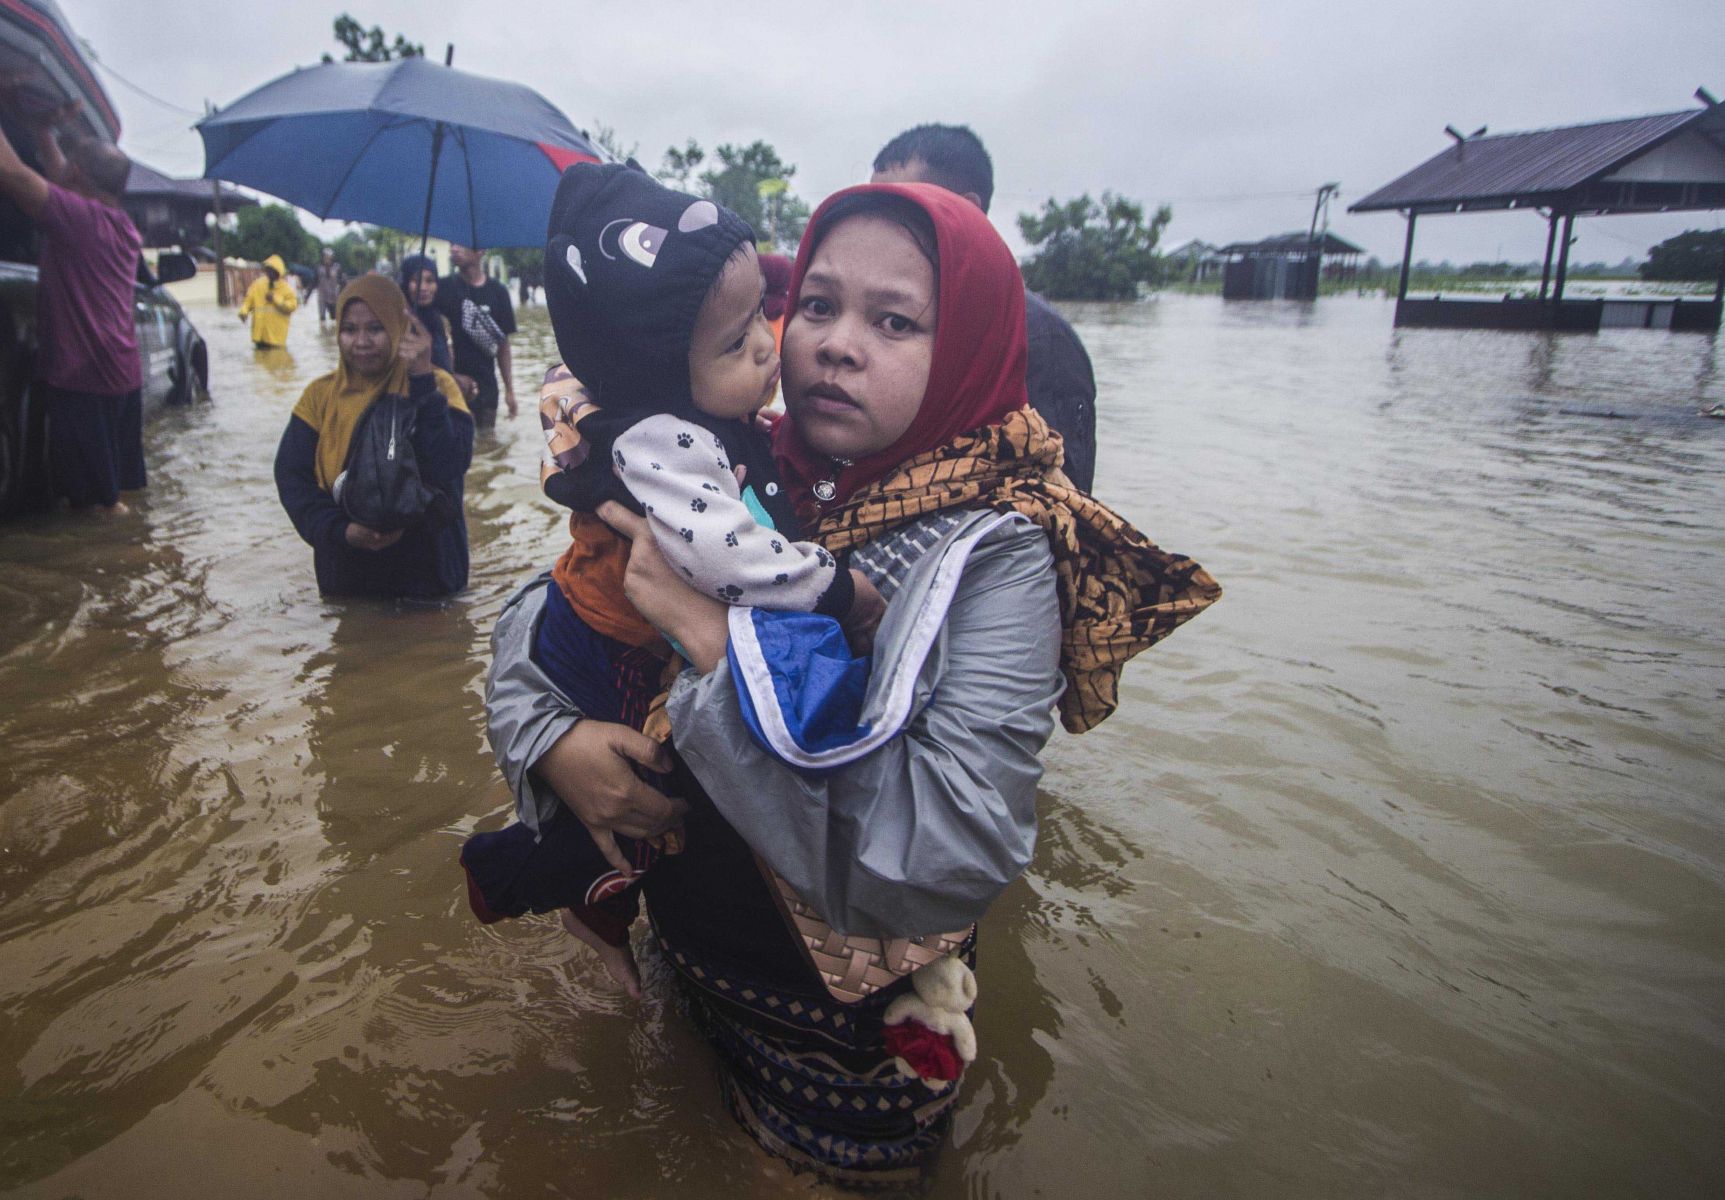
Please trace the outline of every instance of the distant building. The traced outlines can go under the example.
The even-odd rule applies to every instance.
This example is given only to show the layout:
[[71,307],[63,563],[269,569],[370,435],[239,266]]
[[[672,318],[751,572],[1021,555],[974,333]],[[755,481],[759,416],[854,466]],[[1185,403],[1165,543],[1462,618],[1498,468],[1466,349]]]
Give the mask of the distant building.
[[1180,282],[1203,283],[1220,275],[1225,261],[1218,247],[1199,239],[1187,239],[1169,246],[1162,251],[1162,257],[1171,267],[1169,279]]
[[1254,242],[1231,243],[1219,252],[1223,259],[1223,298],[1231,300],[1315,300],[1320,278],[1352,279],[1357,273],[1361,248],[1327,231],[1316,235],[1293,232]]
[[[209,236],[206,216],[214,211],[215,198],[212,181],[201,179],[173,179],[134,161],[121,204],[137,227],[146,248],[180,247],[187,250],[204,245]],[[257,205],[258,201],[226,185],[221,185],[222,212],[229,213],[240,207]]]

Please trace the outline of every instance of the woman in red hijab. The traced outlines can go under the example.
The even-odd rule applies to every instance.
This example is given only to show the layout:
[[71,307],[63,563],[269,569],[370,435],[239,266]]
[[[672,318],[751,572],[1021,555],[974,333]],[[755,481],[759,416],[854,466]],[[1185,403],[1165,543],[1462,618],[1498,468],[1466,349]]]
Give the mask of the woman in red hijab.
[[[916,184],[855,187],[828,199],[809,222],[792,282],[783,353],[785,416],[775,431],[774,456],[807,535],[850,559],[887,598],[861,712],[880,738],[866,756],[825,771],[794,768],[762,746],[773,735],[771,649],[790,640],[762,610],[729,608],[686,587],[645,537],[635,540],[625,589],[640,612],[681,645],[690,664],[669,696],[687,848],[649,872],[644,889],[658,939],[719,1059],[730,1110],[770,1152],[844,1182],[875,1185],[913,1182],[942,1141],[963,1067],[978,1052],[972,1027],[974,921],[1032,858],[1039,759],[1057,704],[1068,729],[1087,730],[1113,710],[1122,663],[1211,602],[1219,591],[1197,564],[1159,550],[1116,516],[1066,484],[1059,440],[1025,403],[1023,286],[1012,256],[979,209],[942,189]],[[520,647],[535,618],[531,586],[500,617],[490,692],[493,745],[523,804],[566,803],[594,831],[654,832],[672,804],[637,782],[625,764],[652,761],[660,749],[629,731],[556,708]],[[606,518],[630,534],[635,521],[619,510]]]

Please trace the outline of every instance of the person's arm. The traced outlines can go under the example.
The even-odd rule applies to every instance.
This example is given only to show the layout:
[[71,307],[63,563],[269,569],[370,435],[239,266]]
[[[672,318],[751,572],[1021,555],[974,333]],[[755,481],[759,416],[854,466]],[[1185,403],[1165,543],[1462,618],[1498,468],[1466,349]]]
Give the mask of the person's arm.
[[504,337],[499,347],[497,359],[502,378],[505,405],[511,419],[518,415],[518,406],[514,388],[512,348],[510,338],[518,331],[507,288],[498,285],[496,290],[501,303],[493,315]]
[[535,830],[564,804],[588,829],[607,858],[626,874],[631,873],[611,836],[612,832],[643,839],[664,833],[680,820],[683,804],[660,793],[635,775],[635,763],[661,773],[670,770],[669,754],[662,746],[627,726],[585,718],[532,657],[532,648],[544,606],[548,575],[542,575],[510,599],[499,616],[492,637],[492,664],[485,684],[487,731],[497,764],[516,798],[517,814]]
[[958,929],[978,919],[996,895],[1025,869],[1034,850],[1039,753],[1054,728],[1053,708],[1063,686],[1059,665],[1061,635],[1052,559],[1045,536],[1033,526],[1012,521],[989,532],[971,550],[937,640],[921,664],[916,687],[926,699],[901,730],[865,757],[821,776],[786,767],[744,734],[745,719],[729,663],[722,658],[706,675],[686,670],[673,688],[668,706],[678,750],[743,840],[840,931],[871,936],[910,936]]
[[278,447],[274,471],[280,501],[303,540],[317,550],[327,552],[347,543],[348,519],[330,495],[318,486],[315,469],[318,435],[315,429],[297,416],[291,416]]
[[[21,159],[4,131],[0,129],[0,193],[12,200],[26,217],[34,221],[41,218],[49,203],[49,180],[33,169]],[[51,133],[38,134],[38,153],[43,155],[44,166],[48,165],[44,147],[54,145],[54,153],[58,155],[57,143]]]
[[850,575],[824,548],[810,542],[796,542],[758,522],[744,501],[721,441],[710,431],[676,417],[662,413],[636,423],[614,440],[613,463],[627,490],[647,512],[655,543],[679,574],[703,592],[728,604],[846,616],[855,594]]
[[454,380],[444,372],[436,371],[430,374],[410,377],[409,396],[417,405],[413,442],[420,469],[427,482],[456,479],[464,475],[471,465],[474,423],[470,414],[451,405],[451,393],[459,393]]
[[285,276],[271,290],[269,301],[284,315],[290,315],[297,310],[299,303],[297,290]]
[[243,320],[249,316],[256,306],[258,294],[257,281],[254,281],[246,290],[238,310],[238,316]]
[[514,390],[512,352],[509,338],[506,336],[499,345],[497,359],[502,378],[505,404],[510,418],[518,416],[518,404]]

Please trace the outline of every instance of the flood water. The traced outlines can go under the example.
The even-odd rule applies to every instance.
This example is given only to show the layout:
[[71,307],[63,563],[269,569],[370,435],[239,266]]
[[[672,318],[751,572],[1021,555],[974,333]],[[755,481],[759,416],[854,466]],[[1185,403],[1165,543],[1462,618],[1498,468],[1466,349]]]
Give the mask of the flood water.
[[[1307,307],[1171,297],[1138,306],[1071,309],[1096,364],[1102,417],[1098,492],[1162,543],[1200,559],[1227,588],[1222,603],[1127,670],[1123,710],[1097,732],[1049,746],[1037,861],[988,914],[980,946],[979,1058],[930,1194],[940,1197],[1719,1196],[1725,1173],[1725,423],[1696,413],[1725,399],[1719,338],[1630,331],[1581,336],[1393,330],[1385,301],[1335,298]],[[232,314],[192,307],[213,352],[213,405],[162,415],[147,432],[153,485],[130,520],[32,517],[0,527],[0,1187],[25,1197],[804,1196],[827,1190],[763,1157],[722,1112],[706,1051],[676,1006],[665,965],[648,958],[648,1000],[628,1003],[550,918],[483,929],[468,914],[455,857],[462,837],[505,811],[483,735],[481,692],[490,626],[507,595],[561,549],[559,517],[536,490],[537,422],[529,415],[480,439],[468,485],[472,589],[440,610],[322,602],[270,478],[276,440],[303,383],[333,365],[334,341],[301,311],[288,357],[257,358]],[[542,309],[528,310],[516,348],[524,402],[552,348]]]

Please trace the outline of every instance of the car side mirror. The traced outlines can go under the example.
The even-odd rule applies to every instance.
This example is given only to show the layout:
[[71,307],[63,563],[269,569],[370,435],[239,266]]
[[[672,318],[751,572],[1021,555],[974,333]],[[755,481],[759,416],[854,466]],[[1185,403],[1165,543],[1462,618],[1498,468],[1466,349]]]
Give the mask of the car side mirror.
[[164,284],[177,282],[192,278],[197,274],[197,267],[191,256],[183,253],[164,253],[157,259],[156,274],[160,282]]

